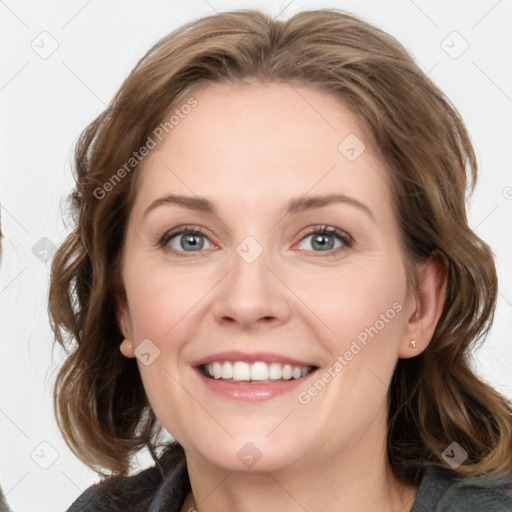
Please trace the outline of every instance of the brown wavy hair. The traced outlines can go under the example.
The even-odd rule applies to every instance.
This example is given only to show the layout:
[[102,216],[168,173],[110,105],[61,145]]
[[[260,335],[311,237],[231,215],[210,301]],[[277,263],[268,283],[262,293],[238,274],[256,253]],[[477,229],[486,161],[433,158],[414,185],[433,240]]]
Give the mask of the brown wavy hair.
[[83,131],[76,146],[75,163],[76,187],[72,196],[76,224],[53,258],[49,310],[56,341],[69,352],[55,382],[54,405],[58,425],[69,447],[84,463],[102,475],[129,473],[132,456],[146,446],[156,460],[155,443],[162,429],[148,403],[135,359],[123,357],[118,348],[123,338],[116,319],[117,304],[125,299],[119,264],[139,166],[135,166],[113,182],[114,174],[145,144],[169,113],[198,87],[221,82],[283,83],[312,86],[335,95],[367,125],[387,166],[410,285],[415,286],[414,264],[425,261],[436,252],[448,261],[446,302],[429,347],[415,358],[398,360],[389,391],[388,459],[395,476],[417,484],[425,463],[445,465],[440,454],[455,440],[468,452],[468,457],[456,471],[462,475],[490,475],[499,472],[512,473],[512,403],[477,377],[470,367],[470,350],[486,336],[492,324],[497,296],[497,278],[492,251],[469,227],[466,215],[466,193],[473,190],[478,172],[475,154],[463,121],[451,102],[422,71],[399,42],[383,31],[336,8],[303,11],[282,22],[255,10],[225,12],[190,22],[159,41],[135,66],[105,111]]

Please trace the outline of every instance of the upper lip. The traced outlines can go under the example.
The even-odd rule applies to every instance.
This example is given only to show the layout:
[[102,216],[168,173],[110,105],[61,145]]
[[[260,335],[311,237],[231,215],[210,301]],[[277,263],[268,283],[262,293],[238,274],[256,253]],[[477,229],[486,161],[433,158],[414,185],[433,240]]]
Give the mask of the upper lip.
[[312,362],[302,361],[283,355],[270,352],[255,352],[249,353],[238,351],[226,351],[206,356],[191,363],[192,366],[201,366],[217,362],[231,361],[229,362],[243,361],[248,363],[261,362],[271,363],[275,362],[283,364],[289,364],[293,366],[315,366]]

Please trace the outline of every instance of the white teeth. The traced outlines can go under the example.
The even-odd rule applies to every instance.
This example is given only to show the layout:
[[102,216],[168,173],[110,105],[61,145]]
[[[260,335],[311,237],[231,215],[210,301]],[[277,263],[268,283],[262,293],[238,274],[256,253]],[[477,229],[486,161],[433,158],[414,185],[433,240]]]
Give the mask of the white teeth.
[[214,362],[212,366],[213,366],[213,376],[216,380],[217,379],[221,378],[222,374],[222,367],[221,363],[217,362]]
[[269,366],[269,379],[281,379],[282,377],[282,365],[279,363],[271,363]]
[[249,364],[245,362],[238,361],[234,363],[233,368],[233,379],[238,381],[243,380],[250,380],[250,368]]
[[262,362],[254,362],[251,368],[251,380],[255,380],[259,381],[263,380],[267,380],[269,376],[269,371],[268,366],[266,363]]
[[224,362],[215,362],[205,365],[204,368],[207,374],[215,379],[227,379],[237,381],[255,381],[282,380],[298,379],[307,375],[310,371],[310,367],[295,366],[273,362],[268,364],[260,361],[251,364],[241,361],[232,362],[226,361]]
[[233,377],[233,366],[231,362],[227,361],[223,363],[222,368],[222,378],[225,379],[229,379]]

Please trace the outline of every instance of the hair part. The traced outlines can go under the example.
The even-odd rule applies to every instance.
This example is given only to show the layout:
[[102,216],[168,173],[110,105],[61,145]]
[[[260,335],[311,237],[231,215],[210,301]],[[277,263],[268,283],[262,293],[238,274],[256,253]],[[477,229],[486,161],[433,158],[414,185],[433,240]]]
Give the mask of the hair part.
[[256,10],[225,12],[190,22],[159,41],[136,65],[106,110],[83,131],[77,144],[75,156],[76,185],[73,208],[77,216],[76,225],[53,258],[49,310],[57,342],[70,352],[56,379],[54,394],[56,419],[67,444],[80,460],[100,474],[128,474],[131,457],[145,446],[151,450],[161,429],[146,397],[135,359],[124,358],[118,350],[123,337],[116,320],[118,304],[126,299],[119,271],[128,218],[135,194],[140,165],[135,166],[98,199],[98,190],[145,144],[172,109],[184,102],[198,88],[213,83],[282,83],[313,86],[334,95],[362,120],[386,166],[411,290],[416,286],[415,265],[438,253],[447,261],[447,294],[443,312],[428,349],[413,359],[398,361],[389,390],[388,457],[395,476],[417,484],[425,463],[445,465],[440,453],[455,440],[468,452],[468,458],[456,471],[473,475],[512,472],[512,411],[510,402],[473,374],[469,360],[471,348],[487,334],[493,319],[497,296],[497,279],[492,250],[469,229],[466,214],[466,190],[473,191],[477,175],[477,162],[467,131],[455,107],[421,70],[401,44],[381,30],[335,8],[303,11],[286,21],[277,21]]

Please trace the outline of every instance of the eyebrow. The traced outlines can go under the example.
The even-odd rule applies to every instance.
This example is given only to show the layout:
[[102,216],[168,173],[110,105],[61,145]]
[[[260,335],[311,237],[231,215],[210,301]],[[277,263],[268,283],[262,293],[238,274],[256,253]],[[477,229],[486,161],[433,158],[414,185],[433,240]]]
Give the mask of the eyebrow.
[[[368,206],[356,199],[343,194],[329,194],[296,198],[289,201],[285,214],[294,214],[303,212],[309,210],[323,207],[335,203],[343,203],[356,207],[367,214],[375,222],[375,216]],[[173,204],[178,205],[190,210],[208,213],[218,216],[217,210],[214,204],[209,200],[205,198],[171,194],[157,199],[150,204],[143,214],[143,218],[151,211],[160,206]]]

